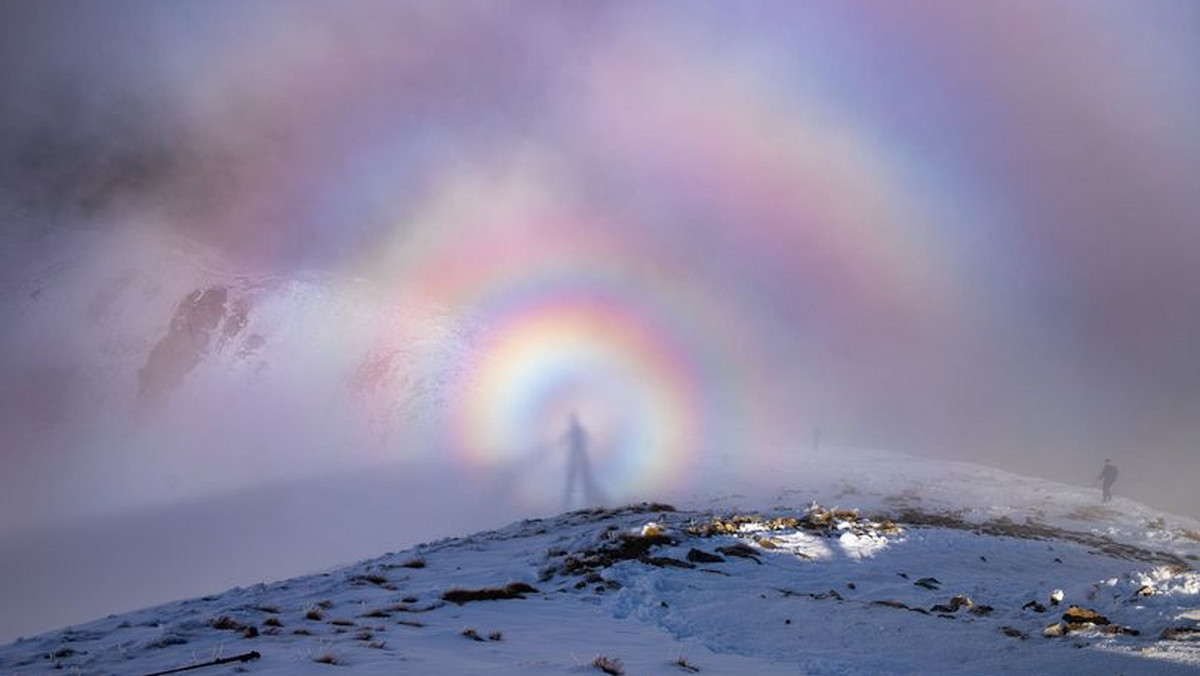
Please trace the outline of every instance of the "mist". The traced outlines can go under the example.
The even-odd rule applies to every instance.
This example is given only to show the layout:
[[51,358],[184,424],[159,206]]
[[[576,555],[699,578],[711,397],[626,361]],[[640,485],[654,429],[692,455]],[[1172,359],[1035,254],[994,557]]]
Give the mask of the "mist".
[[[690,3],[685,9],[629,3],[468,2],[449,7],[389,3],[7,2],[0,9],[0,171],[0,605],[13,609],[0,640],[158,601],[307,572],[437,538],[580,506],[569,482],[568,452],[586,450],[592,492],[614,502],[698,495],[744,478],[778,490],[771,468],[779,456],[854,445],[974,462],[1075,484],[1092,484],[1106,457],[1122,469],[1116,493],[1176,513],[1200,516],[1200,190],[1200,76],[1195,2],[1068,2],[1051,5],[917,3]],[[568,436],[575,416],[587,433],[586,449]],[[94,561],[86,574],[47,561]]]

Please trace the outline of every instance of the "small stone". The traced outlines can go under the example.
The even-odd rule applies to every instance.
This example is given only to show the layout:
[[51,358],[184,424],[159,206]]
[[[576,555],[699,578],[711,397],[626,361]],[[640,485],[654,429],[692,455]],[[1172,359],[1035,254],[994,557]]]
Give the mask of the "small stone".
[[963,595],[957,595],[951,598],[950,603],[951,608],[956,611],[961,608],[970,608],[975,605],[973,601],[969,596]]
[[1045,638],[1055,638],[1064,636],[1066,632],[1066,627],[1060,623],[1054,623],[1044,628],[1042,633]]
[[1024,640],[1027,638],[1027,635],[1019,629],[1009,626],[1002,626],[999,630],[1007,636]]

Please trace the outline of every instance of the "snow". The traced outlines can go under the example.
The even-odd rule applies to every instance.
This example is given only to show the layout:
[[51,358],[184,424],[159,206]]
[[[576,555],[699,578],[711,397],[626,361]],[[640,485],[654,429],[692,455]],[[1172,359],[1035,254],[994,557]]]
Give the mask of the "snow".
[[[813,674],[1200,673],[1200,574],[1191,569],[1200,556],[1197,523],[1119,498],[1101,508],[1095,491],[1021,477],[978,466],[922,460],[896,454],[842,450],[835,459],[803,458],[802,480],[764,496],[748,484],[723,495],[696,494],[669,512],[660,506],[575,512],[548,519],[525,520],[499,530],[433,542],[333,571],[172,603],[37,636],[0,648],[0,674],[145,674],[256,650],[260,660],[198,669],[194,673],[324,674],[329,673],[545,674],[602,673],[591,664],[598,655],[622,661],[626,674],[684,673],[680,659],[706,673]],[[1059,639],[1041,636],[1073,604],[1098,612],[1114,625],[1137,630],[1137,635],[1104,633],[1103,627],[1075,628]],[[446,590],[501,588],[518,581],[537,589],[518,598],[452,604],[441,600]],[[652,542],[644,557],[612,554],[625,545]],[[688,563],[694,550],[723,557],[723,562]],[[1166,629],[1196,629],[1171,639],[1161,638]],[[811,501],[860,513],[809,507]],[[243,639],[243,627],[254,627],[258,636]],[[758,508],[732,506],[758,500]]]

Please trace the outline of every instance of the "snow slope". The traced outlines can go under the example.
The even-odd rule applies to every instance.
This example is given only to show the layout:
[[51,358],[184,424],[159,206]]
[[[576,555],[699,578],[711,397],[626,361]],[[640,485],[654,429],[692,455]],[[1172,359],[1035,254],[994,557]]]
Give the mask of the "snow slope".
[[[897,454],[839,449],[799,455],[776,475],[797,478],[765,493],[762,479],[722,494],[678,496],[680,512],[658,505],[580,512],[520,522],[499,530],[434,542],[334,571],[173,603],[42,635],[0,648],[0,673],[147,674],[256,650],[256,661],[208,667],[188,673],[533,673],[602,673],[592,662],[598,655],[622,662],[625,674],[701,673],[928,674],[1067,673],[1200,674],[1200,575],[1192,569],[1200,556],[1200,524],[1121,499],[1100,506],[1095,490],[1029,479],[974,465],[923,460]],[[1110,623],[1073,627],[1062,637],[1042,637],[1074,605],[1099,613]],[[457,603],[453,590],[500,590],[516,581],[535,588],[510,598]],[[1062,603],[1052,605],[1054,590],[1062,590]]]

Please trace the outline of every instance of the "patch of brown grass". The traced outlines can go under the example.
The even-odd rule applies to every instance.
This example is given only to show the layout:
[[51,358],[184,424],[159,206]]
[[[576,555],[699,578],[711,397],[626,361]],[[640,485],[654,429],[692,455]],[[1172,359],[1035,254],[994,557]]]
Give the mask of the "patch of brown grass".
[[457,588],[446,591],[441,597],[445,601],[461,605],[471,601],[517,599],[523,599],[527,593],[538,593],[537,589],[524,582],[512,582],[502,588],[465,589]]
[[606,674],[610,676],[623,676],[625,672],[622,663],[619,659],[611,658],[599,655],[593,660],[592,665]]
[[345,663],[337,656],[329,652],[314,656],[313,661],[318,663],[330,665],[341,665]]

